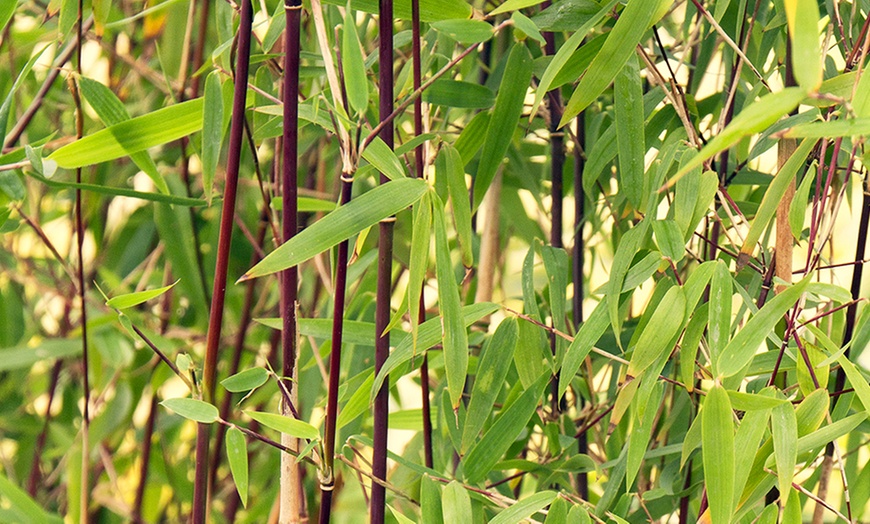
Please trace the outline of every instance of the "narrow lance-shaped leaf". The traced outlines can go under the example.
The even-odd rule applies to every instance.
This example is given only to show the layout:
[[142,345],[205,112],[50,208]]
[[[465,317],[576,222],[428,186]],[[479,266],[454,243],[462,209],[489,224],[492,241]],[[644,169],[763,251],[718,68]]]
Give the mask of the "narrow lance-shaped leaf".
[[355,234],[406,208],[423,196],[429,186],[424,180],[405,178],[383,184],[365,193],[327,215],[322,219],[308,227],[280,246],[247,272],[240,281],[271,274],[299,264],[351,237]]
[[409,265],[408,299],[413,347],[416,354],[419,325],[420,301],[429,260],[429,252],[431,239],[432,217],[432,210],[431,193],[427,192],[423,197],[414,207],[414,216]]
[[733,416],[728,395],[724,388],[717,384],[707,394],[702,415],[702,449],[704,472],[712,524],[726,524],[730,522],[733,513],[734,459],[734,441]]
[[264,426],[296,438],[315,440],[320,438],[320,433],[316,428],[306,422],[286,416],[274,413],[247,411],[245,413]]
[[[616,76],[614,83],[615,122],[617,138],[619,167],[618,171],[620,192],[624,194],[635,210],[643,211],[642,205],[645,194],[644,185],[644,157],[645,153],[643,91],[637,58],[630,55],[625,65]],[[588,75],[595,74],[591,70]]]
[[671,1],[659,0],[631,0],[622,12],[610,33],[600,52],[592,62],[566,105],[559,127],[563,127],[593,102],[612,82],[632,55],[646,30],[655,22],[656,15],[662,12],[662,7],[670,5]]
[[650,318],[647,328],[643,330],[637,341],[627,372],[630,376],[637,377],[648,367],[661,357],[663,352],[669,350],[668,343],[684,327],[685,309],[685,295],[681,286],[672,286],[666,293]]
[[797,442],[798,436],[797,421],[794,408],[790,403],[785,403],[771,410],[772,436],[779,487],[781,504],[785,506],[788,501],[797,458]]
[[860,400],[864,407],[866,413],[870,415],[870,386],[864,376],[850,360],[843,354],[838,356],[837,361],[845,373]]
[[761,132],[798,106],[807,93],[802,87],[788,87],[779,92],[766,95],[757,101],[748,105],[718,134],[708,141],[706,145],[669,180],[667,187],[671,186],[684,175],[703,164],[707,160],[724,150],[734,145],[746,136]]
[[203,130],[202,139],[202,168],[204,193],[210,205],[212,200],[212,192],[215,173],[220,155],[224,134],[226,128],[224,120],[224,104],[221,83],[219,73],[216,71],[209,74],[206,80],[204,90],[204,106],[202,126]]
[[352,109],[359,113],[364,112],[368,105],[369,90],[366,76],[365,65],[353,14],[352,9],[346,9],[342,34],[342,46],[341,61],[345,80],[347,84],[346,88],[348,100]]
[[218,409],[213,405],[197,399],[187,398],[175,398],[165,400],[159,404],[173,411],[183,417],[201,423],[213,423],[218,419],[219,415]]
[[825,54],[820,50],[819,37],[819,15],[818,2],[814,0],[783,0],[785,9],[791,43],[791,55],[794,77],[801,86],[808,90],[816,90],[822,82],[822,58]]
[[550,491],[542,491],[516,502],[516,503],[502,511],[489,521],[489,524],[510,524],[523,521],[529,518],[552,502],[557,497],[557,493]]
[[609,324],[607,310],[608,301],[602,300],[595,308],[589,317],[583,323],[566,351],[559,378],[559,396],[563,395],[586,357],[603,334]]
[[810,281],[810,275],[801,281],[781,292],[765,304],[732,339],[722,352],[718,360],[718,370],[720,375],[728,377],[737,373],[752,360],[753,356],[769,334],[773,331],[776,324],[782,317],[798,300]]
[[392,181],[406,177],[404,166],[393,151],[381,138],[377,137],[361,152],[361,156]]
[[56,162],[59,167],[70,169],[112,160],[178,139],[200,130],[202,125],[203,98],[199,98],[156,110],[157,111],[116,124],[62,147],[47,157]]
[[[129,113],[124,105],[110,89],[101,83],[86,77],[80,77],[79,86],[82,94],[98,115],[105,125],[111,126],[130,119]],[[130,155],[132,161],[150,177],[161,193],[169,194],[170,192],[166,182],[157,170],[157,166],[147,152],[141,151]]]
[[503,385],[512,360],[517,343],[518,327],[516,318],[508,318],[501,322],[489,342],[484,347],[480,357],[468,407],[465,426],[462,437],[462,451],[467,450],[477,437],[487,418],[492,411],[494,403]]
[[107,306],[116,309],[124,309],[132,307],[157,297],[161,295],[170,289],[178,283],[177,279],[174,283],[167,286],[151,290],[148,290],[115,296],[105,302]]
[[462,318],[459,293],[450,257],[450,251],[446,233],[446,221],[443,204],[436,195],[434,199],[433,217],[435,234],[436,272],[438,279],[438,297],[441,313],[445,369],[451,401],[454,409],[458,409],[465,383],[468,361],[468,344],[466,331]]
[[[430,22],[439,20],[469,18],[472,13],[471,6],[464,0],[419,0],[421,22]],[[406,20],[411,20],[412,16],[410,0],[395,0],[394,5],[394,18]],[[358,10],[373,14],[378,14],[378,0],[350,0],[350,5],[353,10]],[[323,4],[329,4],[343,7],[347,6],[347,0],[324,0]]]
[[230,392],[241,392],[253,390],[263,385],[268,379],[269,374],[267,370],[261,367],[253,367],[235,374],[221,381],[222,386]]
[[492,25],[481,20],[468,20],[456,19],[454,20],[445,20],[431,23],[431,26],[438,31],[448,35],[459,43],[465,45],[469,45],[484,42],[493,37],[493,29]]
[[514,44],[509,55],[503,78],[510,80],[503,83],[500,87],[484,141],[474,187],[474,209],[478,207],[504,159],[522,111],[524,98],[532,75],[532,61],[528,51],[523,44]]
[[732,303],[732,278],[727,266],[723,261],[719,260],[711,279],[709,302],[709,319],[708,342],[714,377],[717,373],[718,357],[728,342],[730,334]]
[[444,522],[473,522],[471,503],[469,496],[465,488],[456,481],[452,481],[444,488],[441,499],[442,503],[442,511]]
[[789,223],[792,234],[796,239],[800,239],[805,219],[809,193],[815,179],[808,170],[801,182],[793,198],[789,211]]
[[242,431],[232,426],[227,432],[226,439],[226,445],[227,457],[229,465],[240,499],[245,507],[247,503],[248,487],[248,460],[246,439]]
[[598,12],[588,20],[569,38],[559,48],[548,65],[538,84],[531,112],[530,119],[534,117],[544,97],[559,74],[569,61],[578,47],[582,44],[590,30],[598,24],[613,8],[619,0],[610,0],[606,5],[602,6]]
[[470,269],[473,265],[471,213],[462,159],[457,150],[449,144],[444,143],[441,154],[445,155],[445,163],[447,175],[448,188],[459,244],[461,249],[463,266]]
[[766,191],[741,249],[741,255],[746,256],[751,256],[755,249],[756,244],[772,219],[776,211],[778,205],[782,199],[790,182],[794,180],[798,172],[801,168],[815,143],[815,140],[804,140],[784,164],[775,177]]

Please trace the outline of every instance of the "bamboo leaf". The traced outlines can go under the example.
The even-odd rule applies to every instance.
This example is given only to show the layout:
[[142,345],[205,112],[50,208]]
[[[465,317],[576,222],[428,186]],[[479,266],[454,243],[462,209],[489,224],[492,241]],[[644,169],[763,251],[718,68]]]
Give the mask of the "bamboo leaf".
[[247,504],[248,486],[248,460],[246,439],[242,431],[232,426],[227,432],[226,437],[226,448],[228,461],[232,476],[240,498],[245,508]]
[[798,300],[810,281],[808,277],[783,291],[767,302],[737,333],[723,350],[718,360],[718,374],[728,377],[736,374],[751,361],[753,356],[780,319]]
[[633,377],[637,377],[652,364],[661,357],[664,352],[671,349],[669,342],[685,326],[685,294],[681,286],[672,286],[666,293],[650,318],[647,329],[644,329],[637,341],[628,369],[627,374]]
[[485,86],[469,82],[449,79],[438,79],[423,92],[423,100],[430,104],[450,107],[474,109],[486,109],[493,106],[495,99],[494,92]]
[[318,429],[304,421],[278,414],[252,411],[245,411],[246,414],[264,426],[296,438],[312,440],[316,440],[320,439],[320,433]]
[[364,113],[368,105],[369,93],[368,81],[366,77],[365,62],[356,27],[353,13],[351,9],[346,9],[342,34],[342,45],[341,60],[346,86],[347,96],[351,109],[359,113]]
[[471,449],[463,460],[465,476],[469,483],[475,484],[481,481],[504,454],[526,425],[534,413],[549,378],[549,373],[542,375],[535,383],[528,388],[509,406],[500,413],[481,439]]
[[[764,435],[770,415],[770,409],[760,409],[746,412],[742,418],[735,436],[735,464],[752,464],[761,441]],[[752,467],[736,467],[735,471],[734,494],[734,504],[738,502],[750,475],[752,471]],[[733,400],[732,392],[728,391],[729,397]]]
[[585,508],[584,509],[580,504],[572,506],[568,514],[567,523],[572,524],[592,524],[591,518]]
[[607,301],[601,301],[582,325],[575,335],[574,339],[567,349],[562,363],[559,381],[559,396],[564,394],[586,357],[603,334],[609,324],[607,313]]
[[160,109],[148,114],[121,122],[80,139],[53,152],[48,158],[56,162],[59,167],[70,169],[112,160],[178,139],[200,130],[202,125],[203,98],[199,98]]
[[712,524],[726,524],[730,522],[733,512],[733,496],[735,467],[734,460],[734,434],[731,405],[727,393],[723,387],[717,384],[707,394],[702,415],[702,448],[704,471]]
[[266,369],[259,367],[253,367],[235,374],[221,381],[221,383],[228,392],[243,392],[253,390],[265,384],[268,379],[269,374]]
[[519,12],[514,12],[511,16],[511,20],[516,28],[530,38],[535,40],[542,44],[545,44],[545,39],[538,28],[533,21],[521,13]]
[[728,394],[733,409],[744,411],[771,410],[789,402],[786,400],[761,394],[749,393],[729,390]]
[[157,297],[169,290],[177,284],[178,280],[174,283],[167,286],[155,289],[119,295],[107,300],[106,305],[111,308],[119,310],[132,307]]
[[414,217],[409,264],[408,301],[410,312],[410,318],[413,348],[416,355],[419,324],[419,316],[421,304],[422,288],[425,282],[426,272],[428,267],[432,225],[432,211],[431,192],[427,192],[423,197],[414,207]]
[[800,239],[805,219],[808,200],[810,190],[813,186],[814,176],[808,171],[804,176],[793,198],[789,211],[789,223],[792,234],[796,239]]
[[[643,91],[637,57],[630,55],[625,64],[614,79],[614,105],[618,152],[619,168],[618,172],[620,189],[635,210],[643,211],[643,201],[646,196],[644,174],[644,157],[645,153]],[[588,74],[595,74],[593,69]]]
[[462,437],[462,452],[466,451],[477,437],[488,416],[493,410],[493,406],[503,385],[512,361],[518,338],[518,327],[516,318],[508,318],[501,322],[490,340],[484,347],[480,356],[476,375],[467,409],[466,421]]
[[814,139],[838,137],[851,137],[865,135],[870,135],[870,117],[864,117],[839,120],[809,122],[792,127],[785,132],[783,136],[791,138],[809,138]]
[[330,248],[384,219],[395,214],[413,204],[426,192],[428,186],[424,180],[404,178],[381,185],[333,211],[280,246],[247,272],[240,281],[271,274],[297,265]]
[[814,0],[784,0],[784,4],[792,47],[791,54],[794,76],[798,84],[809,90],[816,90],[822,82],[822,55],[819,43],[819,14],[818,3]]
[[434,198],[434,209],[433,218],[435,234],[436,271],[438,282],[438,298],[441,312],[443,345],[443,350],[448,388],[454,409],[458,408],[461,399],[468,367],[468,343],[466,330],[462,319],[460,297],[450,257],[450,251],[446,234],[446,220],[443,205],[437,195]]
[[174,398],[165,400],[159,404],[187,419],[202,423],[214,423],[219,417],[219,413],[217,408],[213,405],[197,399],[189,398]]
[[708,141],[706,145],[671,178],[666,186],[670,187],[686,174],[700,166],[707,160],[724,150],[734,145],[746,136],[761,132],[798,106],[806,94],[805,90],[799,87],[788,87],[779,92],[769,94],[748,105],[718,134]]
[[211,206],[214,178],[221,151],[225,131],[224,120],[224,106],[221,82],[219,72],[215,71],[207,76],[204,89],[204,110],[202,114],[202,163],[203,185],[204,194]]
[[136,191],[132,189],[85,183],[67,182],[46,178],[34,172],[27,171],[27,175],[50,187],[56,188],[73,189],[78,189],[95,193],[116,196],[123,196],[148,201],[190,207],[198,207],[206,205],[206,201],[201,199],[197,199],[167,194]]
[[845,418],[826,425],[812,432],[800,437],[797,441],[797,451],[798,455],[820,448],[837,439],[851,432],[866,419],[868,415],[866,411],[862,413],[856,413]]
[[489,13],[489,16],[492,16],[533,6],[541,3],[545,0],[507,0],[504,2]]
[[830,366],[821,364],[827,359],[825,353],[812,344],[804,341],[803,345],[813,369],[812,375],[802,356],[798,352],[796,366],[796,375],[800,390],[804,395],[808,395],[817,389],[812,378],[814,374],[819,383],[819,388],[823,389],[827,388],[829,378]]
[[461,484],[456,481],[451,481],[444,489],[441,497],[442,503],[442,512],[444,521],[449,523],[454,522],[473,522],[471,503],[469,496],[465,488]]
[[521,44],[514,44],[510,52],[503,77],[511,80],[500,86],[484,140],[474,188],[474,197],[473,210],[478,207],[504,159],[523,109],[523,103],[532,73],[532,60],[526,47]]
[[[862,74],[858,80],[857,85],[855,84],[854,79],[847,79],[843,84],[845,88],[844,91],[848,90],[848,96],[851,96],[854,88],[854,96],[852,99],[852,107],[855,115],[861,119],[870,118],[870,75]],[[839,76],[848,77],[852,75],[845,74]]]
[[[4,475],[0,475],[0,493],[4,500],[4,516],[12,521],[25,522],[39,521],[48,524],[59,524],[65,521],[60,516],[46,512],[28,493],[17,486]],[[71,462],[74,457],[70,456]]]
[[660,12],[665,1],[633,0],[628,3],[611,31],[600,52],[592,62],[566,105],[559,127],[563,127],[593,102],[613,81],[628,61],[647,29],[655,22],[655,18]]
[[664,220],[656,220],[651,223],[654,231],[656,244],[663,255],[676,263],[682,259],[685,253],[685,246],[682,233],[674,220],[670,219]]
[[407,177],[404,167],[397,156],[383,140],[376,136],[375,139],[362,151],[361,155],[379,171],[392,180],[402,179]]
[[434,22],[431,25],[433,28],[449,36],[461,44],[466,45],[481,43],[490,39],[493,35],[493,29],[492,25],[481,20],[470,20],[456,19],[454,20],[446,20]]
[[445,155],[445,167],[447,175],[447,182],[453,216],[462,255],[462,265],[468,268],[474,266],[472,235],[471,212],[462,159],[457,150],[449,144],[444,144],[441,154]]
[[708,343],[713,374],[717,376],[717,366],[719,356],[727,345],[729,341],[731,324],[732,302],[732,278],[727,266],[723,261],[716,261],[715,270],[711,279],[709,301],[709,316]]
[[866,413],[870,414],[870,386],[864,376],[852,362],[843,354],[838,356],[837,361],[845,373],[856,394],[863,405]]
[[[419,0],[421,22],[431,22],[440,20],[468,18],[472,15],[471,6],[463,0]],[[412,16],[411,7],[411,0],[395,0],[394,5],[394,17],[405,20],[411,20]],[[378,0],[350,0],[351,8],[373,14],[378,14]],[[345,7],[348,0],[324,0],[323,3]]]
[[542,491],[518,501],[514,504],[498,513],[494,518],[489,521],[489,524],[511,524],[521,522],[530,517],[551,503],[557,497],[557,493],[550,491]]
[[782,506],[786,505],[789,496],[797,458],[797,421],[794,408],[790,403],[785,403],[771,410],[771,424],[773,445]]
[[[51,45],[44,45],[39,51],[33,54],[19,73],[6,96],[0,106],[0,137],[4,137],[2,143],[5,144],[7,127],[10,113],[14,100],[14,96],[21,84],[27,77],[40,58]],[[16,1],[10,2],[13,6],[13,12]]]
[[433,479],[429,474],[424,474],[421,479],[420,492],[420,500],[422,524],[443,524],[441,487],[439,483]]
[[[86,77],[80,77],[79,86],[82,94],[95,111],[103,123],[108,126],[115,125],[130,119],[129,113],[124,105],[110,89],[101,83]],[[157,166],[147,152],[141,151],[130,155],[132,161],[150,177],[160,191],[165,194],[169,194],[170,192],[166,182],[157,170]]]

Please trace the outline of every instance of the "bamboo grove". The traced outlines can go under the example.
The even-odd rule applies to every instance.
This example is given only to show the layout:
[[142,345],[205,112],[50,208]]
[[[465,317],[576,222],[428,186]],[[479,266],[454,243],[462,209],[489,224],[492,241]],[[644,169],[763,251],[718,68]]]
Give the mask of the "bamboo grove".
[[865,137],[870,134],[870,4],[865,0],[92,0],[7,0],[0,5],[0,137],[0,522],[354,522],[731,523],[866,522],[870,517],[870,359],[870,311],[864,271],[870,204]]

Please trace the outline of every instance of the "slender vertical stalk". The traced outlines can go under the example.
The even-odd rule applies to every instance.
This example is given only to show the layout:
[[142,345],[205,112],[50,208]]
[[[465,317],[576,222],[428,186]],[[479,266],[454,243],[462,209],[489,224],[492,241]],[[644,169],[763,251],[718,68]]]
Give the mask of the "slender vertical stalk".
[[[547,96],[549,113],[549,129],[551,149],[551,220],[550,245],[555,248],[562,248],[563,212],[563,195],[564,133],[560,131],[558,125],[562,116],[562,106],[560,89],[556,88],[548,92]],[[560,401],[558,391],[559,376],[558,372],[551,382],[551,405],[554,416],[560,412]],[[545,54],[551,56],[556,54],[555,36],[554,32],[545,32]],[[549,336],[551,352],[556,355],[558,342],[555,333],[551,332]],[[552,327],[557,328],[562,319],[552,317]],[[549,0],[542,4],[542,9],[550,6]]]
[[[389,321],[391,286],[393,231],[395,216],[379,222],[379,245],[376,299],[376,320],[375,373],[378,373],[389,355],[389,333],[385,332]],[[394,89],[393,66],[393,0],[379,0],[379,117],[382,123],[389,118],[393,110]],[[372,474],[375,479],[386,481],[388,409],[388,396],[389,380],[385,379],[375,398],[374,413]],[[370,524],[383,524],[385,515],[385,489],[382,483],[373,482],[371,487],[370,516]],[[393,121],[380,129],[380,137],[391,149],[393,146]],[[385,184],[388,180],[382,173],[380,182]]]
[[[89,452],[90,398],[88,341],[86,299],[86,291],[84,275],[83,247],[84,241],[84,225],[81,190],[76,188],[75,197],[75,224],[77,241],[76,246],[78,263],[77,267],[78,295],[80,307],[80,316],[82,351],[83,397],[82,446],[80,515],[79,522],[85,524],[89,521],[88,509],[89,493]],[[78,0],[77,26],[77,48],[75,65],[78,76],[82,76],[83,0]],[[77,139],[82,139],[84,120],[80,95],[76,81],[71,82],[75,106],[76,132]],[[76,180],[77,184],[82,184],[82,170],[80,166],[76,171]]]
[[[573,160],[574,203],[575,209],[572,274],[574,290],[573,299],[573,320],[575,331],[579,328],[584,319],[583,309],[584,287],[583,273],[585,258],[585,248],[583,234],[583,227],[585,216],[585,196],[582,177],[586,161],[584,151],[580,148],[585,147],[585,113],[580,113],[575,120],[575,134],[576,140]],[[584,472],[577,475],[577,489],[579,496],[588,501],[588,475]],[[584,454],[588,452],[588,441],[586,433],[582,432],[577,436],[578,452]],[[582,402],[582,398],[577,394],[577,403]]]
[[[425,465],[429,468],[433,467],[432,433],[428,365],[428,354],[424,353],[421,369],[421,386],[424,446]],[[412,16],[412,49],[413,71],[413,87],[415,91],[420,88],[422,81],[420,18],[419,0],[411,0]],[[417,137],[423,133],[422,110],[422,99],[418,97],[414,101],[414,133]],[[417,178],[424,178],[424,154],[422,143],[415,148],[415,174]],[[425,320],[425,310],[424,303],[425,285],[420,295],[420,304],[417,322],[421,325]]]
[[[298,160],[298,114],[300,47],[300,23],[302,6],[300,0],[285,0],[284,67],[283,90],[282,178],[281,182],[283,195],[282,218],[282,236],[285,243],[297,233]],[[298,276],[297,266],[293,266],[282,272],[279,278],[281,286],[280,305],[282,320],[281,344],[282,348],[282,372],[287,390],[295,393],[294,383],[297,355],[297,298]],[[295,458],[287,454],[281,454],[281,495],[280,522],[297,522],[301,515],[302,507],[298,495],[299,469]],[[298,449],[298,440],[282,435],[282,443],[293,449]],[[282,415],[291,416],[291,406],[282,401]]]
[[158,414],[157,407],[158,403],[156,394],[152,393],[149,408],[149,413],[144,431],[142,446],[142,462],[139,480],[136,490],[134,502],[131,514],[131,520],[136,524],[142,523],[142,508],[149,470],[154,428]]
[[[236,64],[232,117],[226,174],[226,182],[221,213],[216,265],[207,336],[203,378],[203,388],[206,400],[212,402],[214,398],[217,361],[223,316],[229,259],[242,144],[252,25],[252,8],[250,0],[242,0],[240,24],[238,30],[238,48]],[[210,424],[197,424],[196,467],[193,510],[193,523],[198,524],[206,522],[209,434]]]

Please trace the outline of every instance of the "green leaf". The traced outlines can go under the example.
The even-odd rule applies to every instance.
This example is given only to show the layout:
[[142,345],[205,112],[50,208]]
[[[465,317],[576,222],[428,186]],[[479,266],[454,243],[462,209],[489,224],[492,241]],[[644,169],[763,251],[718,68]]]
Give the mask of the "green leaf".
[[631,377],[637,377],[652,364],[661,357],[664,352],[670,350],[669,342],[685,326],[685,294],[681,286],[672,286],[666,293],[650,318],[649,322],[638,339],[627,372]]
[[245,411],[246,414],[264,426],[296,438],[312,440],[316,440],[320,439],[320,433],[318,429],[306,422],[280,414],[250,411]]
[[[844,89],[846,96],[851,96],[854,91],[854,96],[852,100],[852,107],[857,117],[862,118],[870,117],[870,75],[862,74],[858,80],[857,85],[855,85],[854,79],[849,80],[845,78]],[[845,74],[839,76],[848,77],[849,75]]]
[[[528,388],[509,406],[500,413],[481,439],[476,444],[463,459],[465,477],[469,483],[476,484],[483,480],[493,467],[508,449],[526,425],[534,413],[550,377],[549,373],[545,373],[532,385]],[[447,519],[445,512],[445,522],[452,522]]]
[[399,524],[414,524],[414,521],[402,514],[391,505],[389,504],[385,504],[390,510],[393,516]]
[[801,437],[797,441],[797,451],[798,455],[820,448],[852,431],[866,419],[868,415],[865,411],[864,413],[856,413],[845,418],[823,426],[819,429]]
[[[645,151],[643,94],[638,59],[630,54],[623,68],[619,71],[614,80],[614,98],[615,124],[617,137],[619,168],[618,173],[620,190],[635,209],[642,211],[644,197],[646,196],[644,174],[644,159]],[[588,74],[595,74],[591,70]],[[655,2],[649,2],[652,6]]]
[[436,271],[438,283],[438,299],[441,313],[443,345],[446,378],[453,408],[457,409],[461,401],[468,365],[468,340],[460,308],[461,304],[458,287],[454,275],[446,233],[446,222],[444,207],[439,198],[434,195],[433,218],[435,234]]
[[[682,233],[674,220],[669,219],[663,220],[656,220],[652,222],[656,243],[663,255],[676,263],[682,259],[685,253],[685,247]],[[641,177],[642,175],[642,165],[641,167]]]
[[480,160],[474,185],[474,197],[473,208],[475,209],[480,205],[487,190],[504,160],[523,108],[523,104],[532,74],[532,60],[526,47],[521,44],[514,44],[509,54],[503,78],[510,79],[500,86],[484,140]]
[[[398,342],[378,374],[374,384],[373,395],[381,386],[386,376],[402,364],[412,359],[415,353],[411,336],[409,335]],[[417,349],[427,349],[439,343],[442,339],[442,331],[441,318],[433,318],[420,325],[418,334]],[[463,324],[465,328],[500,309],[498,305],[492,303],[484,302],[469,305],[462,308]]]
[[732,288],[732,278],[727,266],[722,260],[717,260],[711,280],[709,300],[709,328],[707,337],[713,374],[717,375],[717,365],[719,356],[729,342],[731,322],[733,289]]
[[550,504],[544,524],[565,524],[567,521],[567,517],[569,505],[568,501],[562,497],[558,497]]
[[[14,521],[21,522],[32,522],[36,521],[48,524],[62,524],[64,521],[60,516],[46,512],[30,495],[12,482],[5,475],[0,475],[0,495],[4,501],[4,505],[3,510],[9,512],[4,515],[10,522]],[[71,461],[73,456],[69,456]],[[13,6],[16,4],[12,2]]]
[[867,380],[854,364],[843,354],[838,356],[837,361],[846,375],[856,394],[863,405],[866,413],[870,414],[870,387]]
[[420,500],[422,524],[443,524],[441,493],[440,483],[436,481],[428,474],[424,474],[421,479],[420,492]]
[[345,404],[340,411],[336,422],[338,430],[354,420],[368,409],[371,391],[374,380],[374,374],[370,372],[366,379],[352,395]]
[[151,290],[119,295],[111,298],[106,301],[106,306],[119,310],[129,308],[155,298],[165,293],[177,284],[178,280],[174,283],[167,286]]
[[545,39],[538,29],[534,22],[520,12],[514,12],[511,16],[511,20],[513,23],[515,28],[526,34],[529,37],[543,44],[545,43]]
[[408,298],[413,348],[416,354],[420,315],[422,288],[424,284],[429,261],[429,253],[431,240],[432,222],[432,209],[431,192],[427,192],[419,202],[414,206],[413,229],[409,265]]
[[[764,436],[770,414],[770,409],[748,410],[743,416],[735,436],[735,464],[752,464],[762,438]],[[735,471],[734,492],[734,504],[738,502],[741,495],[752,471],[752,467],[736,467]],[[733,392],[729,391],[729,397],[733,400]]]
[[488,16],[492,16],[533,6],[541,3],[545,0],[505,0],[503,3],[490,12]]
[[614,80],[634,52],[636,47],[649,27],[655,22],[655,17],[661,10],[661,6],[665,4],[664,0],[631,0],[625,7],[611,31],[600,52],[592,62],[566,105],[559,127],[563,127],[593,102]]
[[796,239],[800,239],[805,219],[809,194],[810,190],[813,186],[815,178],[809,170],[805,174],[793,198],[789,211],[789,223],[792,234]]
[[783,0],[791,42],[791,55],[794,77],[801,86],[808,90],[815,90],[821,85],[823,73],[822,60],[824,53],[820,50],[819,37],[819,12],[817,0]]
[[243,433],[235,427],[231,427],[227,432],[226,437],[226,449],[228,461],[232,476],[239,495],[239,497],[245,507],[247,503],[248,487],[248,460],[246,439]]
[[189,398],[175,398],[165,400],[159,404],[171,410],[182,417],[201,423],[214,423],[219,417],[219,413],[217,408],[211,404],[197,399]]
[[397,156],[383,140],[376,136],[373,141],[362,151],[361,155],[380,172],[386,176],[391,180],[397,180],[407,177],[404,167]]
[[[5,145],[6,139],[6,129],[8,122],[10,113],[14,99],[14,94],[29,74],[34,66],[45,52],[52,45],[44,45],[39,51],[33,54],[19,73],[2,103],[0,106],[0,137],[4,137],[1,143]],[[12,0],[13,10],[16,2]]]
[[[80,77],[79,86],[82,94],[95,111],[105,125],[110,126],[121,123],[130,119],[129,113],[124,105],[110,89],[101,83],[86,77]],[[160,192],[166,194],[170,193],[167,183],[159,173],[156,164],[147,152],[141,151],[130,155],[131,160],[144,172],[151,178]]]
[[797,107],[803,99],[806,93],[804,89],[797,87],[788,87],[779,92],[766,95],[757,101],[747,105],[732,121],[725,129],[715,136],[670,179],[668,186],[673,184],[687,173],[700,166],[707,160],[724,150],[733,146],[746,136],[761,132]]
[[445,20],[431,23],[431,27],[449,36],[461,44],[468,45],[484,42],[493,37],[493,27],[488,23],[481,20],[465,20],[457,19],[455,20]]
[[267,370],[259,367],[254,367],[235,374],[221,381],[221,383],[228,392],[243,392],[255,389],[263,385],[268,379],[269,374]]
[[570,510],[568,514],[567,523],[572,524],[592,524],[591,518],[585,508],[578,504],[573,506]]
[[750,393],[728,390],[729,399],[734,410],[746,411],[769,410],[780,406],[789,402],[785,400],[761,394]]
[[352,10],[346,9],[342,34],[342,47],[341,60],[346,86],[347,96],[351,109],[359,113],[364,113],[368,105],[369,90],[365,67],[365,61],[359,39]]
[[178,139],[200,130],[202,125],[203,98],[199,98],[156,110],[157,111],[116,124],[80,139],[53,152],[47,159],[55,161],[62,168],[71,169],[112,160]]
[[750,362],[758,349],[773,330],[776,324],[783,316],[798,300],[810,281],[809,276],[796,284],[786,289],[767,302],[736,334],[722,352],[718,360],[718,370],[719,374],[726,377],[734,375]]
[[471,503],[469,496],[465,488],[461,484],[456,481],[451,481],[444,489],[442,495],[442,511],[444,522],[450,523],[473,522]]
[[713,524],[726,524],[730,522],[733,512],[733,495],[735,468],[734,457],[734,434],[732,412],[728,395],[724,388],[717,384],[707,394],[702,415],[702,450],[705,479],[710,510]]
[[[18,4],[18,0],[9,0],[0,5],[0,31],[4,30],[6,25],[9,21],[14,13],[16,8]],[[4,133],[0,133],[0,137],[4,135]]]
[[424,180],[404,178],[383,184],[365,193],[327,215],[322,219],[308,227],[280,246],[247,272],[239,281],[258,277],[281,271],[299,264],[351,237],[355,234],[406,208],[418,200],[429,187]]
[[586,357],[604,333],[609,324],[607,312],[607,301],[603,300],[598,304],[590,315],[583,323],[575,335],[573,340],[566,351],[559,378],[559,393],[560,397],[564,394]]
[[474,109],[486,109],[492,106],[496,100],[493,92],[485,86],[469,82],[449,79],[438,79],[423,92],[423,100],[430,104],[450,107]]
[[809,138],[814,139],[840,137],[850,137],[864,135],[870,135],[870,117],[837,120],[809,122],[797,125],[787,130],[784,134],[785,137],[794,138]]
[[[619,0],[610,0],[606,5],[602,6],[600,10],[588,20],[569,38],[558,49],[542,75],[535,94],[535,99],[533,103],[530,118],[537,114],[538,109],[544,97],[553,85],[562,85],[555,81],[560,72],[565,68],[574,55],[574,53],[586,38],[590,30],[598,24],[614,7]],[[597,54],[589,58],[588,66]],[[602,46],[606,40],[600,40]],[[585,47],[590,47],[588,43]]]
[[514,504],[498,513],[494,518],[489,521],[489,524],[509,524],[521,522],[530,517],[551,503],[559,495],[552,491],[542,491],[518,501]]
[[204,110],[202,114],[202,169],[204,194],[210,206],[212,201],[213,185],[215,173],[220,156],[225,131],[224,120],[224,107],[220,73],[215,71],[207,76],[204,89]]
[[501,322],[489,342],[485,344],[479,359],[471,396],[468,404],[466,420],[462,438],[462,452],[466,451],[476,439],[490,413],[505,381],[516,348],[518,336],[518,327],[516,318],[507,318]]
[[448,144],[444,144],[441,154],[445,156],[445,168],[447,175],[447,182],[453,216],[462,255],[462,263],[467,269],[474,265],[472,246],[473,248],[472,236],[471,213],[462,158],[456,149]]
[[82,349],[81,341],[70,339],[44,339],[36,347],[22,346],[0,349],[0,372],[28,368],[42,360],[75,356],[81,353]]
[[84,183],[67,182],[46,178],[34,172],[27,172],[27,175],[39,181],[47,186],[55,188],[78,189],[95,193],[116,196],[121,196],[148,201],[177,205],[187,207],[198,207],[206,205],[205,200],[158,193],[142,192],[130,189],[103,185]]
[[[421,21],[428,22],[450,19],[469,18],[472,13],[471,6],[463,0],[420,0],[419,4]],[[394,4],[394,18],[397,18],[410,21],[412,17],[411,6],[411,0],[396,0]],[[350,0],[351,8],[373,14],[378,14],[378,0]],[[324,0],[324,4],[336,5],[344,8],[348,0]]]
[[798,437],[797,422],[794,407],[787,402],[771,410],[771,424],[773,445],[782,506],[786,504],[789,496],[797,458],[797,441]]
[[605,287],[605,291],[611,323],[614,332],[617,336],[617,341],[620,345],[618,334],[621,329],[621,319],[619,315],[619,298],[623,291],[623,282],[633,259],[636,254],[646,240],[650,221],[643,220],[627,232],[623,236],[617,247],[611,266],[610,278]]

